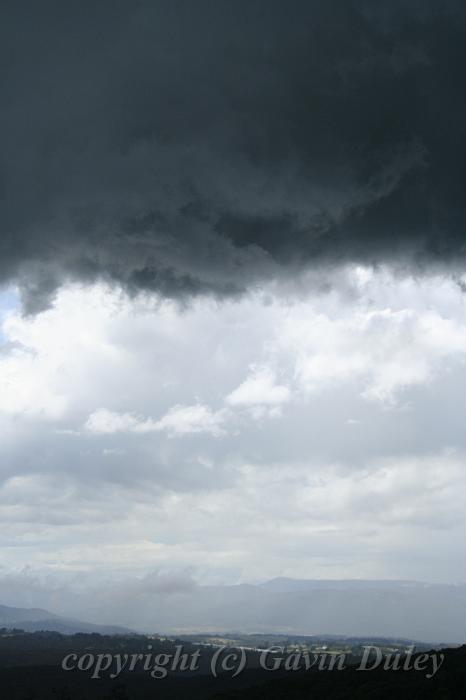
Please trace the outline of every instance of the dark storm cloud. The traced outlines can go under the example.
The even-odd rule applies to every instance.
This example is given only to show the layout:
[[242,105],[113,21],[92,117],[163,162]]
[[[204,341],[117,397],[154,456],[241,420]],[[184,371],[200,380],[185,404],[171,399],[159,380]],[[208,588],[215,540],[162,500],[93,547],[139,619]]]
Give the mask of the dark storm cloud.
[[461,3],[381,2],[178,1],[174,2],[12,2],[3,4],[0,41],[2,54],[0,281],[19,280],[27,310],[35,312],[51,301],[56,288],[64,279],[104,279],[122,284],[131,291],[156,290],[176,298],[204,293],[234,294],[268,276],[294,274],[298,266],[329,262],[398,260],[415,264],[449,261],[464,254],[464,182],[466,178],[465,13]]

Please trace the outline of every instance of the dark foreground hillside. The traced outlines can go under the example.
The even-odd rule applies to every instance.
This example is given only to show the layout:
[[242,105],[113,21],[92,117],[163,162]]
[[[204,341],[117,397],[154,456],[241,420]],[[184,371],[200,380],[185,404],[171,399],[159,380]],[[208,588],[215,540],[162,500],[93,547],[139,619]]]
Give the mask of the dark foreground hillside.
[[424,673],[417,671],[391,671],[375,670],[363,672],[356,670],[358,662],[353,656],[343,670],[269,671],[260,668],[258,651],[248,651],[246,668],[234,679],[231,674],[219,673],[218,677],[212,676],[211,663],[217,649],[213,646],[199,646],[183,640],[183,652],[200,655],[198,667],[194,672],[170,673],[164,678],[152,678],[150,673],[138,666],[133,672],[122,671],[117,678],[109,678],[111,670],[98,674],[99,678],[92,678],[92,671],[62,670],[62,660],[67,654],[74,653],[80,658],[87,654],[97,658],[99,654],[128,655],[137,653],[172,654],[179,641],[135,635],[121,636],[109,636],[94,634],[61,635],[56,633],[4,633],[0,635],[0,699],[11,700],[154,700],[158,698],[170,700],[239,700],[305,699],[310,700],[385,700],[411,700],[435,698],[435,700],[466,700],[466,646],[455,649],[442,649],[441,653],[445,655],[443,663],[432,678],[426,678]]
[[279,678],[266,682],[262,682],[233,692],[223,691],[214,695],[211,700],[363,700],[466,700],[466,647],[446,651],[445,663],[434,679],[427,679],[421,675],[411,671],[405,672],[374,671],[369,673],[362,673],[349,668],[341,673],[329,672],[319,672]]

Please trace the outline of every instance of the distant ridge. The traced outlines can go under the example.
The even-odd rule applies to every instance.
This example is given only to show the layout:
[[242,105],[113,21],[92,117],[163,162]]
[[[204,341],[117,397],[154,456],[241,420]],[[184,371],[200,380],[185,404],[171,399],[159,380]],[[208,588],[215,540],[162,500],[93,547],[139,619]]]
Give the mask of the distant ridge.
[[260,584],[260,586],[270,591],[279,592],[292,592],[325,589],[342,590],[389,589],[424,588],[430,585],[419,581],[403,580],[395,580],[345,579],[341,580],[323,579],[298,579],[283,577],[277,577]]
[[19,629],[27,632],[44,631],[58,632],[63,634],[88,633],[111,634],[126,634],[132,631],[123,627],[112,625],[102,625],[79,621],[72,618],[62,617],[43,609],[33,608],[19,608],[0,605],[0,628],[15,629]]

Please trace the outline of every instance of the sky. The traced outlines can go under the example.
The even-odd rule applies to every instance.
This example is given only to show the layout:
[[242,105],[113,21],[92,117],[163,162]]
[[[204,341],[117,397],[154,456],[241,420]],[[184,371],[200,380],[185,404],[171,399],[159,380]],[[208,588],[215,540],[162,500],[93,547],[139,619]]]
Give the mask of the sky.
[[169,1],[8,3],[0,32],[4,108],[0,117],[0,525],[0,585],[5,603],[33,601],[37,586],[76,586],[135,579],[158,573],[203,584],[258,582],[277,576],[308,578],[409,579],[453,583],[466,581],[466,562],[459,555],[466,535],[465,394],[466,367],[464,194],[466,101],[464,87],[466,13],[463,2],[385,2]]

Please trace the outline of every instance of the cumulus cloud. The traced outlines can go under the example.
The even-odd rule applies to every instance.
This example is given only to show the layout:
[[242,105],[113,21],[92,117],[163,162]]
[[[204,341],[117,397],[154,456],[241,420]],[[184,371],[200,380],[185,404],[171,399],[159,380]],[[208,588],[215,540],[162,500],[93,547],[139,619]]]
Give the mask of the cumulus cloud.
[[195,433],[208,433],[218,437],[223,433],[222,424],[224,419],[224,415],[221,411],[216,413],[212,412],[210,408],[201,404],[197,404],[192,406],[177,405],[171,408],[166,415],[161,418],[156,424],[158,430],[164,430],[173,435],[179,435]]
[[232,406],[276,406],[288,402],[290,399],[291,393],[288,387],[284,385],[276,384],[274,374],[267,368],[260,368],[254,372],[232,392],[226,398],[226,403]]
[[334,319],[318,313],[306,319],[292,315],[287,321],[280,338],[282,347],[292,353],[296,347],[295,377],[302,389],[307,392],[318,392],[333,384],[362,378],[365,385],[361,395],[372,400],[391,403],[406,388],[430,382],[435,372],[442,368],[442,359],[456,356],[464,358],[466,351],[466,332],[462,324],[443,317],[435,311],[417,312],[411,309],[384,309],[375,311],[369,310]]
[[148,433],[156,431],[165,431],[172,436],[196,433],[208,433],[218,437],[223,434],[222,424],[224,420],[224,415],[222,411],[214,413],[209,407],[198,403],[192,406],[175,405],[159,420],[147,419],[128,413],[116,413],[103,408],[92,413],[86,421],[85,427],[89,432],[99,434],[113,434],[119,432]]

